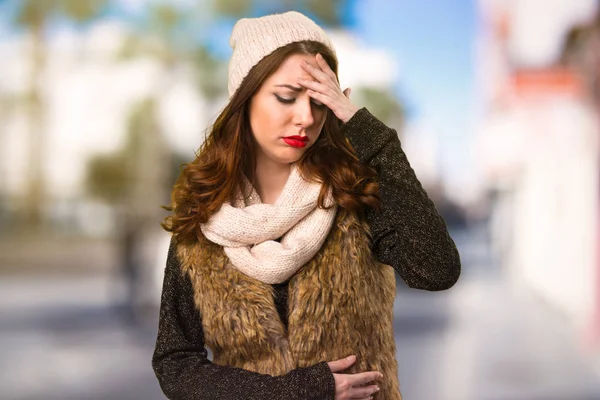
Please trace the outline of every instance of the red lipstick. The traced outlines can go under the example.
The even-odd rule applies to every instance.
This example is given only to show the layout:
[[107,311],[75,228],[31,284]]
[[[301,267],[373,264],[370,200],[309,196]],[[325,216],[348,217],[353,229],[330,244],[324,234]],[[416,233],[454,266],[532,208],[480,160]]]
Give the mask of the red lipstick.
[[297,135],[293,136],[283,137],[284,142],[290,146],[297,148],[302,148],[306,146],[308,142],[308,137],[304,136],[298,136]]

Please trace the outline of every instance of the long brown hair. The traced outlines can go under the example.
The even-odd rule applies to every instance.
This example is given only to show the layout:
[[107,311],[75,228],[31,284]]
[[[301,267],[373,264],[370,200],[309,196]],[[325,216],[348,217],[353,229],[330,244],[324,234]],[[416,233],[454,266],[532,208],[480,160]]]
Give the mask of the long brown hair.
[[[256,150],[249,122],[249,104],[252,97],[268,77],[273,74],[286,58],[294,54],[322,55],[332,70],[337,74],[337,58],[324,44],[312,41],[302,41],[289,44],[276,50],[253,67],[216,120],[193,162],[182,165],[181,171],[172,191],[170,206],[164,208],[172,213],[161,224],[164,229],[173,233],[179,241],[193,240],[200,231],[200,226],[227,201],[232,201],[246,173],[250,179],[255,169]],[[323,209],[326,193],[331,186],[334,200],[342,209],[361,212],[365,206],[375,208],[379,207],[378,187],[375,170],[361,164],[341,129],[342,123],[331,110],[327,109],[326,121],[318,139],[303,155],[299,161],[300,170],[305,179],[323,183],[318,203]]]

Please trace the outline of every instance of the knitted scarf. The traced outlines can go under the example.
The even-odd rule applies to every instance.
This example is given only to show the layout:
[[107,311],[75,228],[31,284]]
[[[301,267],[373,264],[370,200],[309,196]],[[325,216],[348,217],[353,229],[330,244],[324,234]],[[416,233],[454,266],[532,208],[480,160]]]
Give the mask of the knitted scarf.
[[280,196],[274,204],[263,204],[255,190],[246,179],[244,193],[250,192],[248,199],[239,192],[234,204],[224,203],[218,212],[212,215],[208,222],[201,226],[201,230],[208,240],[222,246],[232,265],[241,272],[264,283],[273,284],[285,282],[317,253],[323,244],[332,226],[337,211],[330,190],[325,202],[326,209],[321,209],[317,205],[322,184],[308,181],[303,178],[296,164],[292,164],[289,177]]

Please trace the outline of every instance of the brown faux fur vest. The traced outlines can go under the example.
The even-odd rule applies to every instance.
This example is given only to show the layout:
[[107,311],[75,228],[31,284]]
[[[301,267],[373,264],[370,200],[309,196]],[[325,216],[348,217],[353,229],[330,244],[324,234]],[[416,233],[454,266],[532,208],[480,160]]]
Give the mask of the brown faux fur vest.
[[393,327],[393,304],[396,292],[394,270],[376,260],[370,249],[368,225],[354,214],[340,211],[324,245],[311,261],[299,270],[289,281],[289,318],[287,331],[280,318],[273,300],[273,287],[243,274],[231,266],[222,248],[204,238],[195,244],[178,246],[177,254],[184,270],[189,273],[195,291],[195,303],[201,314],[206,345],[213,351],[213,362],[270,375],[282,375],[298,367],[310,366],[323,361],[333,361],[356,353],[358,361],[344,373],[380,371],[384,376],[375,399],[400,400],[396,355]]

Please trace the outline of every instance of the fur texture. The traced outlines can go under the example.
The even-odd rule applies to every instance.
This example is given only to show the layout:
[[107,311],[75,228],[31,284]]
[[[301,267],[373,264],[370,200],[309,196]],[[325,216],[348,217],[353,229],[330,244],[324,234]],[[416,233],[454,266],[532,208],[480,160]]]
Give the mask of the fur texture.
[[215,364],[232,366],[269,375],[282,375],[298,367],[305,367],[324,361],[333,361],[356,353],[358,361],[344,373],[355,373],[367,371],[380,371],[385,376],[379,384],[381,389],[373,399],[402,400],[399,388],[393,325],[393,305],[395,294],[395,273],[392,267],[379,263],[370,250],[368,225],[354,214],[339,211],[334,224],[321,250],[290,279],[289,286],[289,318],[287,331],[280,319],[273,298],[273,287],[241,273],[231,265],[222,248],[204,238],[191,245],[178,245],[177,253],[185,272],[189,274],[194,287],[196,305],[201,314],[206,345],[212,350]]

